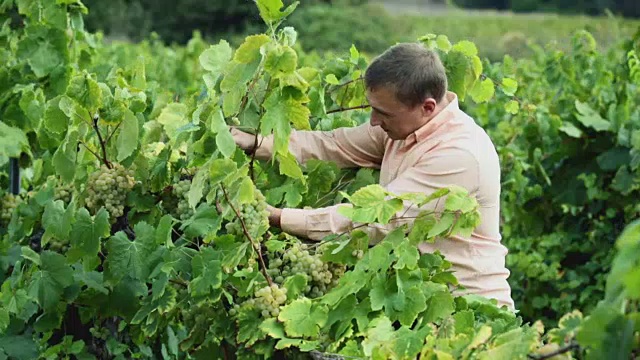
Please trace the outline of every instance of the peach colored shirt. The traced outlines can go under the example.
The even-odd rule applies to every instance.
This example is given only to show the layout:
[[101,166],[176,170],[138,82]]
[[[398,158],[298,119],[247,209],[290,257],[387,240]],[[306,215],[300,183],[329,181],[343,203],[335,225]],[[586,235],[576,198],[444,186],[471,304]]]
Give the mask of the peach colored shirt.
[[[499,304],[515,309],[507,279],[510,273],[505,266],[506,247],[502,246],[499,228],[500,202],[500,172],[499,159],[492,141],[481,127],[459,108],[456,93],[447,92],[449,104],[434,118],[404,140],[391,140],[380,127],[373,127],[368,123],[352,128],[341,128],[326,132],[314,131],[293,131],[290,138],[290,150],[301,164],[311,158],[334,161],[339,167],[366,167],[380,169],[380,185],[395,194],[418,192],[429,194],[442,187],[453,185],[462,186],[475,196],[480,205],[481,223],[468,238],[457,236],[438,240],[432,244],[425,243],[418,245],[421,252],[431,252],[439,250],[452,265],[452,269],[460,284],[466,288],[457,294],[474,294],[497,299]],[[317,209],[282,209],[281,225],[284,232],[318,241],[327,235],[348,232],[354,225],[351,220],[338,214],[336,205]],[[362,229],[368,233],[372,242],[378,242],[394,227],[402,222],[396,221],[386,226],[378,225]],[[264,159],[271,157],[272,137],[265,137],[255,156]],[[414,207],[400,211],[397,215],[416,216],[421,209]]]

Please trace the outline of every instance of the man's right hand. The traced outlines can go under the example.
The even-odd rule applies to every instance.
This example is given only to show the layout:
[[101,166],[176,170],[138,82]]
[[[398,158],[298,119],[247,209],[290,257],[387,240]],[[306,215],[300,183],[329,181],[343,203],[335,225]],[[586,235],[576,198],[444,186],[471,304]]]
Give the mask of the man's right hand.
[[236,144],[240,148],[246,152],[250,153],[254,151],[255,139],[255,135],[250,134],[242,131],[234,127],[231,128],[231,133]]

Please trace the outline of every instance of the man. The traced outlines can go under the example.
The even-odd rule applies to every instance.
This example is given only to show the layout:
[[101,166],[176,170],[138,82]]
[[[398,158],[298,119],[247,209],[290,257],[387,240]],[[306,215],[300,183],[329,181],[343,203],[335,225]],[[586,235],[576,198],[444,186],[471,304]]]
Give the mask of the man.
[[[419,192],[429,194],[440,188],[455,185],[465,187],[480,203],[481,223],[469,238],[455,236],[419,246],[422,252],[440,251],[453,266],[454,274],[466,289],[463,293],[470,293],[497,299],[499,304],[514,308],[509,285],[506,280],[510,274],[505,265],[507,250],[501,243],[499,228],[500,196],[500,174],[499,159],[492,141],[473,119],[459,109],[457,95],[447,91],[447,78],[443,64],[436,53],[416,43],[404,43],[393,46],[372,62],[366,71],[364,79],[367,91],[367,98],[372,110],[370,122],[354,128],[340,128],[329,132],[311,131],[293,131],[290,138],[290,150],[302,164],[311,158],[334,161],[339,167],[367,167],[380,169],[380,184],[393,193]],[[317,209],[270,209],[270,223],[293,235],[319,240],[328,235],[346,232],[354,225],[350,220],[338,214],[336,206]],[[233,129],[232,133],[238,146],[247,151],[255,151],[258,158],[267,159],[272,155],[273,140],[271,136],[263,138],[258,149],[253,149],[255,136]],[[372,241],[378,241],[398,223],[387,225],[365,228]],[[417,216],[419,209],[409,208],[405,216]]]

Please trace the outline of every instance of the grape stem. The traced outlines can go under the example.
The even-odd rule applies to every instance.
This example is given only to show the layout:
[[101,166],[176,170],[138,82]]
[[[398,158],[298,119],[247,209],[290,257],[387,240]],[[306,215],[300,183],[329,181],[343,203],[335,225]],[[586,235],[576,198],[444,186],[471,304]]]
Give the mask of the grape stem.
[[119,127],[123,122],[125,120],[121,121],[120,121],[113,130],[107,137],[106,141],[104,142],[108,143],[109,142],[111,138]]
[[260,248],[255,242],[249,233],[246,225],[240,213],[234,205],[233,205],[224,185],[220,184],[222,190],[226,200],[227,201],[239,220],[244,234],[249,240],[252,246],[258,255],[258,259],[260,264],[261,271],[270,286],[272,286],[273,282],[271,278],[267,272],[267,267],[262,256]]
[[107,160],[106,144],[103,138],[98,126],[98,122],[99,118],[97,114],[96,114],[93,119],[92,123],[93,127],[96,132],[101,146],[103,157],[103,161],[105,165],[106,165],[108,169],[112,169],[112,167],[111,163]]
[[79,140],[78,143],[79,144],[83,145],[85,148],[99,160],[101,160],[100,156],[86,145],[83,141]]

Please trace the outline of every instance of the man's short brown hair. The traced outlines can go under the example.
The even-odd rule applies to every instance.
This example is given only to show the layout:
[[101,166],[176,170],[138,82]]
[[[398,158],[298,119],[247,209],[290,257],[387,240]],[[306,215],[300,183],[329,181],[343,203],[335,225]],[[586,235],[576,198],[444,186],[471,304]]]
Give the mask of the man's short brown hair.
[[418,43],[401,43],[391,47],[372,61],[365,73],[364,79],[367,89],[375,90],[381,87],[386,87],[393,90],[398,100],[409,106],[415,106],[422,103],[426,99],[430,97],[439,102],[444,98],[448,87],[446,71],[437,53]]

